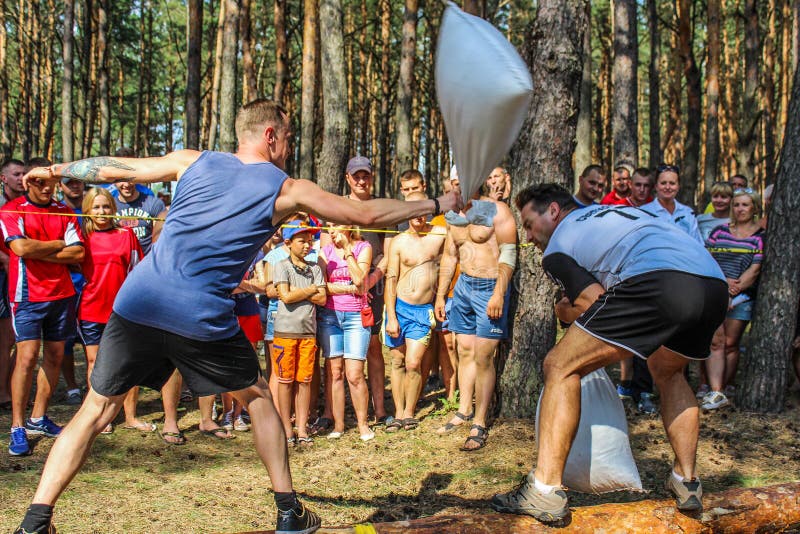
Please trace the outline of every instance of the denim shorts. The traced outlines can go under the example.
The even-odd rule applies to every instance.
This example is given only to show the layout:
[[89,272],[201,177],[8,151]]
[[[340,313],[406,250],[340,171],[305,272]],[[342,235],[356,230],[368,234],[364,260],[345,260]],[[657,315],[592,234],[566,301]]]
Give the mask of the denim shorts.
[[346,359],[365,360],[371,337],[371,328],[362,326],[361,313],[357,311],[348,312],[338,311],[321,307],[318,311],[317,319],[320,333],[320,343],[324,357],[329,358],[342,356]]
[[726,317],[728,319],[733,319],[745,321],[749,321],[751,320],[755,302],[754,300],[748,300],[739,304],[727,312]]

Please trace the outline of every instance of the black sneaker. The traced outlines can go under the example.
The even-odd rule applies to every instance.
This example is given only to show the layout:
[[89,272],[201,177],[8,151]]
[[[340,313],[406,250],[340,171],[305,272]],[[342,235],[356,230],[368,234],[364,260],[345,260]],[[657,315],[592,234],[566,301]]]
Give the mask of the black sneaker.
[[277,524],[275,534],[309,534],[314,532],[320,528],[321,524],[320,518],[313,512],[307,509],[303,504],[298,501],[298,506],[290,510],[286,511],[278,510]]
[[27,531],[21,526],[16,529],[12,534],[57,534],[56,528],[51,524],[43,530],[41,529],[34,532]]

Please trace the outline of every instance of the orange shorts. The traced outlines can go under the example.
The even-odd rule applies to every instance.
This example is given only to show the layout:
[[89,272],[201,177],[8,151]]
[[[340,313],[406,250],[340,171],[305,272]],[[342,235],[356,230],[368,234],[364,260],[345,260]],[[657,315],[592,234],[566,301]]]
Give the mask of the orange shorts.
[[303,382],[307,383],[311,382],[316,360],[316,351],[317,347],[315,338],[303,338],[299,339],[283,338],[276,336],[273,341],[272,356],[273,371],[281,383]]
[[260,319],[260,316],[256,315],[254,316],[238,316],[237,318],[241,329],[247,338],[251,343],[255,343],[264,339],[263,330]]

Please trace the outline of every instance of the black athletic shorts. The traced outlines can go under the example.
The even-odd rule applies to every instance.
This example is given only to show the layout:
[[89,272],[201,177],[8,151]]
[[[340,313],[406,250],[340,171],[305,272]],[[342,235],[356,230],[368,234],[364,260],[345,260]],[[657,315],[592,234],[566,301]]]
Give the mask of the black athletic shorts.
[[728,287],[724,281],[677,271],[657,271],[633,277],[618,284],[599,297],[597,301],[575,321],[578,326],[597,338],[630,351],[641,358],[646,358],[662,346],[691,359],[708,359],[711,340],[715,331],[724,320],[728,304]]
[[251,344],[240,329],[233,337],[216,341],[198,341],[169,332],[129,321],[112,312],[103,334],[95,364],[90,380],[93,390],[105,396],[121,395],[138,384],[159,390],[177,367],[187,386],[197,396],[204,396],[247,388],[255,383],[261,375],[259,362]]

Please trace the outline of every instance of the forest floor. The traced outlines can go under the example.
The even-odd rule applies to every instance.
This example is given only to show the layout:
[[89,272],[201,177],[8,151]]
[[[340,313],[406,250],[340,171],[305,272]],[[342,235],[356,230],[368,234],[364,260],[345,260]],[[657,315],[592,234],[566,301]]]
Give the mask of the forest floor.
[[[389,434],[377,427],[375,440],[362,444],[349,412],[347,433],[338,441],[318,437],[312,447],[289,452],[296,489],[302,498],[329,526],[366,522],[381,522],[444,514],[479,514],[489,511],[488,500],[494,493],[511,489],[535,462],[533,420],[494,420],[486,449],[468,454],[458,450],[466,435],[466,428],[444,437],[434,432],[447,419],[439,391],[428,395],[420,402],[422,422],[417,430]],[[234,440],[220,441],[199,434],[196,403],[182,405],[180,422],[189,442],[183,446],[167,446],[156,433],[144,434],[117,428],[113,434],[99,436],[87,462],[58,503],[54,520],[60,532],[232,532],[274,528],[276,511],[267,476],[254,450],[251,433],[237,433]],[[800,392],[794,389],[787,398],[785,411],[777,416],[748,415],[733,407],[702,415],[698,467],[706,492],[779,483],[800,479]],[[571,493],[571,504],[577,506],[667,497],[662,483],[669,470],[672,454],[659,419],[639,414],[627,406],[632,449],[646,493],[618,492],[599,496]],[[12,458],[5,452],[11,413],[3,410],[0,414],[0,503],[0,530],[8,531],[17,525],[31,499],[53,440],[32,437],[33,456]],[[144,389],[139,408],[142,420],[159,422],[163,415],[158,393]],[[48,414],[56,422],[66,422],[77,409],[56,401]]]

